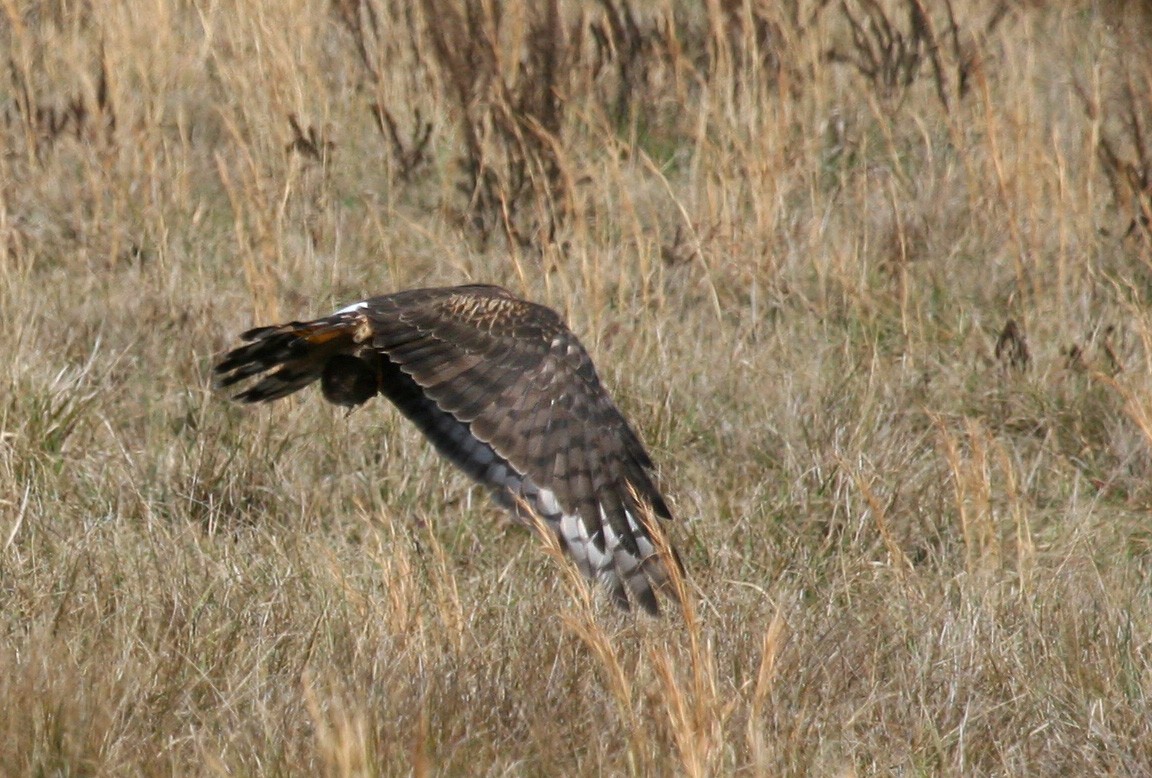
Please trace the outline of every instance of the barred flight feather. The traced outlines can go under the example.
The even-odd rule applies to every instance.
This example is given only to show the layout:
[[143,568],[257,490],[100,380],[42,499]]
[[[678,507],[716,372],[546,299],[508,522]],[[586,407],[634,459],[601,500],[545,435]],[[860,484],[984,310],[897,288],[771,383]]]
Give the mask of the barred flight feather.
[[497,503],[526,525],[537,526],[525,508],[549,528],[584,576],[605,585],[615,602],[626,608],[633,601],[651,613],[659,612],[655,591],[668,589],[669,570],[643,517],[671,518],[671,512],[650,474],[654,465],[639,438],[607,394],[585,349],[552,309],[519,299],[493,285],[409,290],[356,302],[323,319],[250,329],[240,336],[246,343],[225,354],[214,368],[217,386],[228,387],[253,379],[234,399],[247,403],[274,401],[319,380],[324,397],[339,405],[356,406],[381,393],[430,440],[436,450],[470,477],[488,487]]

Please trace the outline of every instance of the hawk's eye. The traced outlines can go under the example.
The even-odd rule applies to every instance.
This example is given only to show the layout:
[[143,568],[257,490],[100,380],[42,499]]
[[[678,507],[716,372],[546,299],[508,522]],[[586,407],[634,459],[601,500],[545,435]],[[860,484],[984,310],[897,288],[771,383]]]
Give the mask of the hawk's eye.
[[376,372],[366,360],[348,354],[339,354],[330,358],[325,365],[321,379],[321,388],[326,399],[335,404],[352,408],[364,403],[378,392],[378,377]]

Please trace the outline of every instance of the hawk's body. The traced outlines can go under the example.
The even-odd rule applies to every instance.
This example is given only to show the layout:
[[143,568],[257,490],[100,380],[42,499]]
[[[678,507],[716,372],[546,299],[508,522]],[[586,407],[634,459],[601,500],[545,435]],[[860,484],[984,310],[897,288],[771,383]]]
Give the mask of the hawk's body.
[[249,343],[228,353],[215,368],[220,385],[228,386],[253,376],[262,376],[235,398],[247,402],[273,401],[319,380],[326,399],[345,406],[359,405],[378,393],[387,396],[428,438],[439,452],[473,478],[491,489],[496,501],[528,524],[525,507],[551,529],[585,576],[607,583],[618,603],[628,605],[626,590],[649,612],[658,610],[653,589],[666,581],[668,572],[645,523],[648,517],[670,518],[670,512],[651,476],[652,463],[641,442],[602,387],[587,352],[552,309],[516,298],[500,287],[479,285],[406,291],[361,301],[320,320],[253,329],[240,336]]

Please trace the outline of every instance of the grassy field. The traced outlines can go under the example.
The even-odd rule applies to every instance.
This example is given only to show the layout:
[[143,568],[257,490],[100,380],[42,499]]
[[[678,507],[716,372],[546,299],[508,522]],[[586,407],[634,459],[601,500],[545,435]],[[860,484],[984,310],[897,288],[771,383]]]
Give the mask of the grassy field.
[[[108,2],[5,0],[0,11],[0,529],[0,773],[15,775],[596,775],[1143,775],[1152,769],[1152,23],[1138,3],[752,2],[559,2],[332,0]],[[239,408],[210,388],[210,364],[250,325],[317,316],[372,292],[478,281],[499,283],[564,313],[651,450],[678,520],[668,528],[690,571],[688,606],[660,620],[617,613],[498,511],[383,402],[344,415],[313,392],[263,408]]]

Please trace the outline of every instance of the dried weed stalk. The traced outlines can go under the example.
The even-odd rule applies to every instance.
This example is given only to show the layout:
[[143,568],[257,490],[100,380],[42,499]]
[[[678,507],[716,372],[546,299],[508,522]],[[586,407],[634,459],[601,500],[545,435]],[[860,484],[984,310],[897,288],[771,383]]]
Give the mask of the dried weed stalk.
[[382,103],[374,103],[371,107],[371,114],[379,131],[389,142],[397,168],[397,174],[404,183],[413,180],[414,174],[430,161],[429,143],[434,129],[432,122],[424,120],[418,107],[413,110],[413,128],[407,140],[402,135],[398,123],[391,112]]
[[[502,232],[512,245],[529,246],[542,237],[550,243],[570,212],[570,187],[564,171],[562,135],[567,84],[573,53],[557,0],[525,8],[506,9],[503,3],[468,0],[460,4],[446,0],[424,0],[427,33],[439,75],[459,117],[463,179],[457,187],[469,198],[464,218],[486,244],[495,230]],[[509,47],[513,28],[525,29],[519,47]]]
[[335,148],[335,144],[321,135],[314,126],[310,125],[305,128],[301,126],[295,114],[289,114],[288,119],[293,135],[292,139],[285,147],[286,153],[294,153],[319,163],[326,164]]
[[1097,155],[1111,188],[1115,205],[1130,219],[1124,237],[1138,235],[1147,239],[1152,221],[1152,151],[1150,147],[1150,131],[1149,102],[1152,98],[1152,69],[1147,68],[1134,76],[1131,66],[1123,64],[1119,76],[1120,85],[1118,98],[1105,104],[1077,82],[1076,89],[1088,118],[1099,127],[1096,144]]
[[825,56],[829,62],[850,65],[869,81],[877,93],[884,98],[902,100],[906,92],[919,78],[927,63],[939,102],[946,111],[950,110],[952,96],[963,100],[970,88],[972,75],[980,65],[978,47],[973,42],[988,36],[1007,15],[1004,4],[998,5],[983,26],[981,35],[964,34],[957,21],[951,0],[938,0],[943,21],[935,21],[929,7],[929,0],[900,0],[895,7],[873,0],[840,0],[840,12],[850,31],[850,45],[830,48]]
[[31,82],[30,67],[23,67],[13,58],[9,58],[9,79],[12,102],[4,111],[5,123],[11,125],[14,119],[20,123],[31,158],[40,159],[62,138],[71,135],[78,141],[99,139],[109,144],[113,141],[117,124],[116,114],[109,92],[108,70],[105,55],[101,52],[96,68],[94,93],[90,96],[77,89],[63,105],[40,98]]
[[381,34],[381,30],[399,26],[415,31],[417,27],[410,4],[399,3],[383,12],[370,0],[333,0],[332,11],[340,25],[348,32],[366,80],[378,98],[367,106],[373,121],[392,153],[397,177],[405,183],[415,180],[416,173],[430,162],[429,144],[433,131],[433,123],[424,119],[419,107],[413,108],[413,128],[408,138],[404,138],[393,112],[384,101],[384,69],[389,62],[400,59],[397,40],[405,40],[413,55],[408,61],[416,64],[407,65],[409,77],[417,81],[425,75],[418,35],[401,36]]

